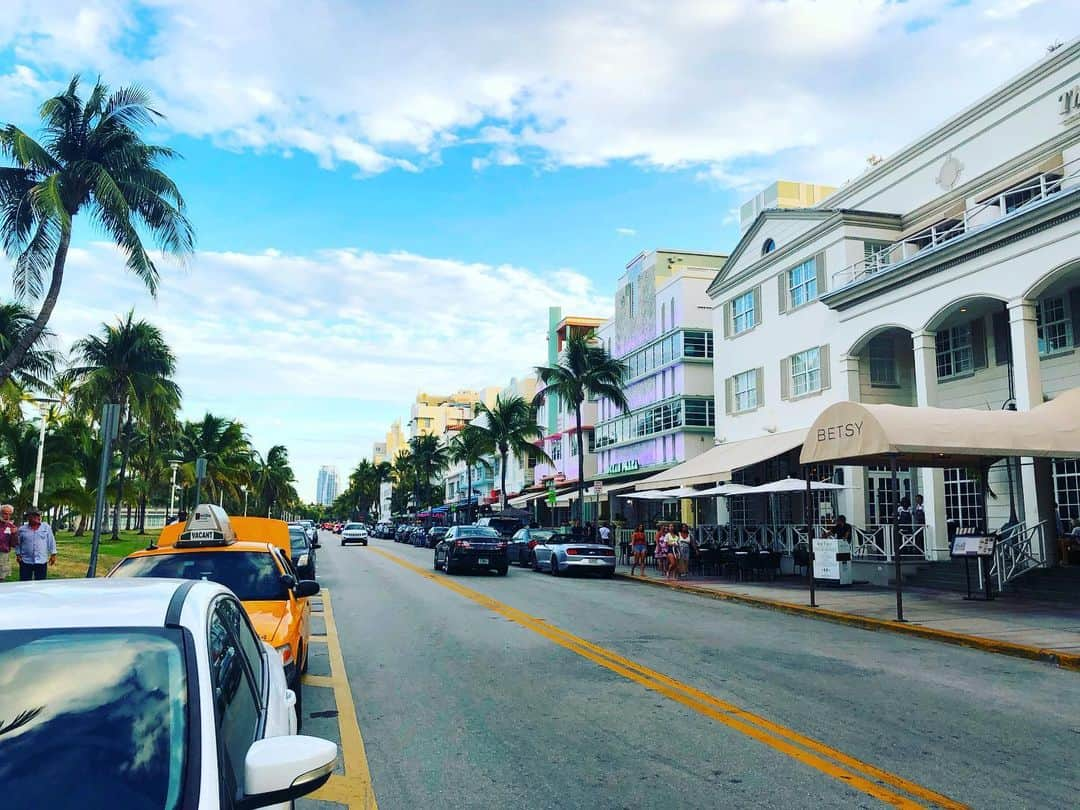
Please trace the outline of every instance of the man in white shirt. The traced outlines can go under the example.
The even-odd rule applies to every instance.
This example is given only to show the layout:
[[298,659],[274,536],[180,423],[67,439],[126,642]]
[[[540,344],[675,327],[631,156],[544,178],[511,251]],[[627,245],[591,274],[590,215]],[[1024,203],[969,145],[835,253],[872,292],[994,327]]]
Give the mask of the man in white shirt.
[[611,529],[609,525],[603,523],[598,530],[600,543],[607,545],[611,545]]
[[47,576],[47,566],[55,564],[57,551],[56,542],[50,525],[42,522],[40,512],[36,507],[27,511],[27,522],[19,528],[16,556],[20,566],[20,581],[44,580]]

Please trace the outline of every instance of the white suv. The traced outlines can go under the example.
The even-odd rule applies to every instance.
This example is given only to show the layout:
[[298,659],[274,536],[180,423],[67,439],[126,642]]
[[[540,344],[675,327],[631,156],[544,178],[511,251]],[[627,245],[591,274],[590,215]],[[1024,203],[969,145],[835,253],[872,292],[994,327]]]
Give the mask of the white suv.
[[358,542],[365,546],[368,546],[368,531],[364,524],[356,522],[351,522],[344,525],[341,535],[341,545],[344,546],[348,543]]
[[128,810],[219,810],[264,807],[284,807],[328,781],[338,757],[335,742],[296,734],[295,695],[287,688],[281,657],[255,634],[240,603],[229,589],[211,582],[132,578],[25,583],[0,586],[0,779],[6,804],[12,807],[75,808],[116,807]]

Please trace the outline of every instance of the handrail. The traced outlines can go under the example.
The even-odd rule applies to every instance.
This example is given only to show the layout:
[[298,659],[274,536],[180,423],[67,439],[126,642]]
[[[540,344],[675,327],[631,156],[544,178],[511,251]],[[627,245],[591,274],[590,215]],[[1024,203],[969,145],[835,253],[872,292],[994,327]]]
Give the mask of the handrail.
[[[1066,181],[1080,176],[1080,158],[1074,158],[1057,169],[1043,172],[1022,184],[1004,189],[985,201],[963,211],[960,219],[945,219],[887,245],[832,275],[830,290],[835,291],[866,278],[891,269],[929,248],[935,248],[959,236],[988,226],[1027,208],[1062,191]],[[1006,197],[1027,193],[1033,195],[1008,210]],[[997,209],[999,216],[989,217],[990,209]]]
[[1032,570],[1045,567],[1046,563],[1042,556],[1044,549],[1044,537],[1046,521],[1042,521],[1028,528],[1025,523],[1019,523],[1010,527],[998,536],[994,548],[993,560],[989,574],[996,579],[999,592],[1009,583]]

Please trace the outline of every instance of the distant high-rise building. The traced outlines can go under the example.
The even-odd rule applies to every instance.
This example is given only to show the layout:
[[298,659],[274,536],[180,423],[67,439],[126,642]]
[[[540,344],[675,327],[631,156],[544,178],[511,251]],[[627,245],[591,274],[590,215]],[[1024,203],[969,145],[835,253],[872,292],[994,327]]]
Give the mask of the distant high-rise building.
[[323,466],[319,470],[317,479],[316,496],[316,501],[319,505],[326,506],[331,505],[338,495],[338,473],[335,466]]
[[373,442],[372,459],[372,464],[375,465],[392,460],[388,457],[387,442]]

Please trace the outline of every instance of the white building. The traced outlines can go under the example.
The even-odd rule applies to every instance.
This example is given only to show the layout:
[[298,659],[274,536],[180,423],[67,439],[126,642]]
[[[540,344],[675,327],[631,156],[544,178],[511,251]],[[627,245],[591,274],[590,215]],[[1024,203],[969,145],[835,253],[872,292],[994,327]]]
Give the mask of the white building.
[[[797,448],[807,428],[828,404],[845,399],[916,406],[1029,409],[1080,382],[1080,102],[1080,43],[1073,41],[807,210],[765,210],[756,217],[709,288],[716,341],[717,447],[697,469],[673,470],[685,480],[770,480],[797,472]],[[925,497],[927,532],[919,550],[930,560],[948,557],[946,521],[996,528],[1009,519],[1011,507],[1028,526],[1055,526],[1054,502],[1063,516],[1080,517],[1080,470],[1076,461],[1025,461],[1010,467],[1003,462],[990,469],[988,503],[972,470],[905,470],[901,492]],[[820,473],[843,479],[848,486],[838,505],[852,523],[868,530],[889,520],[894,510],[884,471],[854,467]],[[764,520],[740,507],[729,518],[735,524]],[[1056,555],[1055,543],[1045,542],[1046,555]]]
[[323,465],[318,471],[316,491],[316,502],[318,505],[327,506],[331,505],[338,495],[339,491],[338,486],[338,473],[336,467]]

